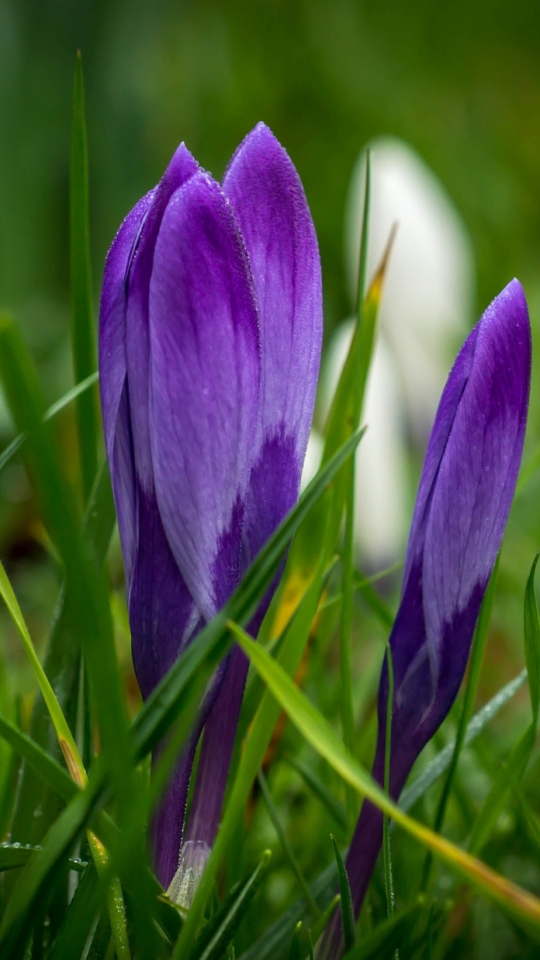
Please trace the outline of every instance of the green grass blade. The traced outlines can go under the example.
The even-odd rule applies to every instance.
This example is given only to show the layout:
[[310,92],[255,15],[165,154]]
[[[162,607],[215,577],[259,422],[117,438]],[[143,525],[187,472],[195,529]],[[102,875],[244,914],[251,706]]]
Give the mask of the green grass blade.
[[350,950],[354,946],[356,938],[353,906],[348,876],[339,848],[333,836],[331,835],[338,872],[343,931],[344,937],[345,949]]
[[[455,740],[442,749],[416,778],[403,790],[399,800],[399,807],[406,812],[416,803],[450,766],[455,750]],[[491,700],[478,711],[467,726],[463,745],[467,746],[483,731],[488,724],[513,697],[522,686],[527,678],[527,674],[524,669],[520,674],[498,691]]]
[[[73,387],[62,397],[47,409],[44,416],[44,421],[51,420],[62,410],[80,395],[93,386],[99,380],[99,374],[95,372],[80,383]],[[0,473],[9,461],[20,448],[27,438],[26,434],[22,433],[17,435],[9,445],[4,449],[0,455]]]
[[389,630],[393,627],[394,616],[391,610],[382,598],[372,586],[373,578],[366,579],[361,577],[359,573],[355,572],[354,585],[359,592],[364,600],[376,616],[383,628]]
[[38,745],[33,740],[4,718],[0,716],[0,734],[25,761],[30,764],[35,772],[66,802],[70,800],[78,790],[77,786],[63,768]]
[[514,785],[518,785],[526,770],[536,740],[540,686],[540,628],[535,593],[534,579],[539,556],[537,555],[533,563],[526,586],[524,605],[524,628],[525,652],[531,699],[532,720],[530,725],[513,748],[507,761],[502,765],[500,770],[474,824],[469,844],[469,851],[474,854],[478,854],[486,843],[499,817],[511,796]]
[[[22,846],[21,844],[5,842],[0,844],[0,871],[4,871],[23,866],[27,863],[33,854],[38,852],[43,848],[29,845]],[[82,872],[87,868],[87,863],[79,859],[69,858],[67,862],[69,867],[77,872]]]
[[262,796],[286,858],[310,907],[315,918],[319,916],[320,912],[314,899],[311,894],[310,890],[297,859],[281,823],[262,769],[260,769],[257,778],[260,788]]
[[89,864],[76,890],[65,916],[57,938],[48,956],[48,960],[73,960],[78,957],[82,957],[88,934],[100,903],[97,874],[93,864]]
[[[309,908],[304,898],[300,898],[267,929],[264,934],[243,953],[238,960],[282,960],[286,957],[291,938],[296,924],[301,920],[309,921]],[[320,923],[326,925],[337,904],[335,893],[337,882],[337,867],[333,861],[311,886],[311,892],[320,909],[324,911]],[[322,932],[323,927],[316,924],[314,928],[314,938]]]
[[353,785],[360,795],[369,800],[425,846],[429,848],[454,871],[475,885],[478,889],[516,917],[525,926],[540,936],[540,900],[509,881],[451,843],[403,813],[387,796],[369,775],[350,755],[325,719],[294,684],[279,664],[275,661],[243,631],[237,628],[234,632],[238,642],[255,667],[264,678],[269,688],[297,728],[311,745],[342,777]]
[[540,695],[540,628],[538,610],[535,593],[535,574],[540,554],[536,555],[532,566],[526,587],[524,607],[524,630],[525,654],[533,718],[533,723],[536,729],[538,722]]
[[[75,383],[79,383],[95,373],[97,363],[92,303],[92,289],[88,213],[88,167],[82,59],[79,51],[76,59],[73,98],[70,181],[70,250],[72,313],[72,340]],[[97,468],[97,411],[95,389],[91,389],[78,395],[76,405],[83,495],[85,503],[90,496]]]
[[82,785],[86,782],[86,776],[78,749],[68,724],[61,709],[53,689],[43,669],[35,651],[27,626],[4,568],[0,562],[0,592],[18,632],[33,670],[35,677],[56,731],[59,742],[71,775],[76,782]]
[[229,895],[221,907],[203,931],[196,943],[190,960],[220,960],[252,903],[266,874],[271,857],[270,851],[266,850],[262,855],[255,869]]
[[[392,721],[394,698],[394,677],[392,653],[389,642],[386,646],[386,658],[388,677],[388,692],[386,718],[384,773],[384,788],[386,795],[390,796],[390,776]],[[383,854],[388,917],[392,915],[395,909],[395,904],[389,826],[388,818],[385,813],[383,820]]]
[[302,944],[303,924],[300,920],[296,925],[291,942],[289,951],[287,956],[287,960],[301,960],[302,952]]
[[418,907],[414,906],[403,910],[387,920],[380,923],[374,931],[365,937],[348,952],[344,956],[343,960],[386,960],[393,956],[394,952],[402,943],[406,932],[414,927],[420,911]]

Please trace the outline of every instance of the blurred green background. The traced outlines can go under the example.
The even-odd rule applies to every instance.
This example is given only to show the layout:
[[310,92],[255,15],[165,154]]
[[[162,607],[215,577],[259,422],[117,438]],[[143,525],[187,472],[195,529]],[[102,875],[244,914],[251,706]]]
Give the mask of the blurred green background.
[[358,0],[97,0],[1,0],[0,13],[0,302],[32,320],[36,339],[67,330],[68,274],[68,174],[71,90],[75,50],[82,49],[86,79],[90,159],[92,235],[96,292],[104,256],[120,220],[141,194],[155,184],[177,143],[183,139],[205,167],[220,177],[235,146],[259,119],[265,120],[290,152],[305,185],[321,244],[324,273],[326,319],[329,327],[346,313],[342,260],[342,220],[348,182],[357,153],[369,137],[391,133],[407,139],[439,175],[458,207],[472,235],[478,264],[478,305],[483,306],[516,273],[528,288],[536,286],[540,245],[540,12],[533,0],[459,0],[448,5],[425,0],[362,2]]

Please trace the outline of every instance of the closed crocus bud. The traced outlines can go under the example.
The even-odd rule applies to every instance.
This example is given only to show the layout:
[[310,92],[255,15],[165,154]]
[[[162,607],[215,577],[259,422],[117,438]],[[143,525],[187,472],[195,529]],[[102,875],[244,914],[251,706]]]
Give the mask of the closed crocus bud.
[[[363,420],[369,427],[357,452],[355,545],[369,569],[377,569],[395,561],[404,544],[409,496],[406,469],[408,439],[412,436],[423,452],[452,355],[470,327],[474,290],[474,276],[471,243],[464,225],[440,182],[412,148],[396,138],[380,138],[371,143],[371,179],[367,275],[373,276],[382,258],[394,224],[397,228],[383,286],[372,366],[367,384]],[[355,302],[363,206],[366,158],[363,151],[353,173],[346,211],[345,251],[351,301]],[[326,416],[348,350],[354,325],[352,319],[340,325],[332,338],[322,369],[319,410],[322,420]]]
[[[123,223],[107,257],[100,308],[100,385],[106,444],[124,560],[134,665],[143,696],[147,697],[179,655],[230,596],[246,568],[297,499],[314,402],[322,332],[321,276],[316,236],[300,180],[287,154],[264,124],[259,124],[238,147],[221,186],[200,168],[183,144],[178,148],[159,185],[138,203]],[[235,649],[216,682],[156,819],[154,843],[157,876],[166,888],[181,865],[188,862],[189,876],[176,878],[174,890],[191,890],[217,830],[247,669],[245,657]],[[187,791],[195,747],[204,721],[206,728],[185,851],[181,848]]]
[[[490,305],[461,348],[442,395],[428,446],[420,481],[406,555],[401,601],[390,639],[394,678],[394,692],[391,724],[390,795],[397,799],[416,758],[447,716],[456,696],[464,674],[480,606],[500,547],[515,489],[522,452],[529,395],[531,360],[531,335],[526,302],[521,285],[514,279]],[[358,915],[382,842],[382,814],[372,805],[365,801],[346,860],[355,911]],[[387,666],[383,668],[378,701],[379,733],[372,776],[383,785],[388,687]],[[319,958],[336,960],[344,950],[339,917],[327,932]]]

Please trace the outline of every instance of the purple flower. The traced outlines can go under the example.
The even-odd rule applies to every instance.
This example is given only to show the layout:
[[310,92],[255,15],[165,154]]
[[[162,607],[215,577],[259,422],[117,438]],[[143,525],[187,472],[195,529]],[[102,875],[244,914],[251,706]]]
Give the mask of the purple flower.
[[[100,384],[106,444],[123,550],[135,672],[146,698],[185,647],[228,599],[246,568],[296,500],[312,414],[320,356],[322,317],[320,262],[314,228],[299,177],[285,152],[265,124],[259,124],[238,147],[221,186],[199,167],[183,144],[177,149],[160,183],[135,206],[120,228],[106,260],[100,311]],[[194,751],[205,720],[206,728],[190,821],[184,839],[198,846],[197,863],[201,864],[201,845],[211,846],[217,829],[247,669],[244,656],[235,649],[201,712],[200,722],[156,818],[154,842],[157,877],[167,887],[178,866],[187,793]]]
[[[531,335],[526,301],[521,285],[514,279],[488,308],[461,348],[443,392],[424,461],[406,554],[401,602],[390,638],[394,676],[390,768],[390,795],[397,800],[416,758],[444,720],[456,696],[464,674],[480,607],[502,540],[516,484],[524,440],[529,393],[531,361]],[[346,860],[355,912],[358,916],[382,842],[382,814],[372,805],[365,801]],[[381,677],[378,707],[379,731],[373,777],[383,785],[388,685],[386,666]],[[327,931],[320,958],[336,960],[344,949],[339,916]]]

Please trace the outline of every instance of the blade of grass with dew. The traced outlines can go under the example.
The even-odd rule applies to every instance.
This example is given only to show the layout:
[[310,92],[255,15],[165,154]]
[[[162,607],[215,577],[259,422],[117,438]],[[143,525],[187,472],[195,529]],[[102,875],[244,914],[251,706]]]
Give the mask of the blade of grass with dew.
[[[455,741],[446,746],[430,761],[422,772],[403,790],[398,803],[399,807],[407,813],[412,807],[443,774],[450,765],[455,748]],[[525,682],[528,673],[524,669],[519,675],[499,690],[497,694],[477,712],[467,726],[463,745],[467,746],[483,731],[488,724],[515,695]]]
[[[23,343],[13,324],[5,316],[0,319],[0,371],[8,403],[17,426],[29,435],[28,450],[33,476],[45,519],[64,566],[71,621],[79,636],[89,674],[92,696],[100,737],[102,755],[108,768],[121,815],[122,808],[129,809],[133,792],[131,758],[127,737],[127,725],[118,672],[106,582],[101,569],[84,544],[80,520],[60,465],[58,453],[52,440],[49,424],[43,423],[43,405],[35,371]],[[145,940],[149,947],[155,938],[150,915],[142,909],[136,912],[135,923],[145,930]],[[141,823],[140,858],[140,875],[144,877],[145,855]]]
[[[498,574],[499,559],[498,557],[482,603],[476,630],[474,634],[468,674],[462,711],[460,717],[453,754],[437,808],[434,823],[434,829],[437,834],[442,831],[448,802],[460,755],[464,744],[467,727],[472,715],[473,707],[482,667]],[[427,852],[421,879],[421,890],[425,890],[428,884],[432,861],[432,854]]]
[[[80,52],[77,52],[73,92],[70,179],[70,256],[72,311],[72,341],[74,376],[76,384],[94,374],[97,366],[92,301],[92,282],[91,278],[88,201],[88,167],[82,60]],[[91,389],[77,396],[76,406],[83,498],[85,503],[89,499],[97,470],[97,410],[95,390]]]
[[387,796],[363,768],[349,754],[326,720],[294,684],[279,664],[253,642],[245,632],[236,626],[234,630],[238,642],[257,670],[264,676],[269,688],[297,728],[316,751],[326,758],[333,768],[353,785],[360,795],[369,800],[421,843],[429,848],[453,870],[510,913],[536,938],[540,938],[540,899],[509,881],[481,862],[405,814]]
[[47,960],[70,960],[84,955],[84,948],[88,939],[89,928],[88,923],[88,916],[96,916],[100,903],[97,874],[93,865],[89,865],[84,874],[76,890],[51,951]]
[[267,781],[261,768],[258,773],[257,778],[263,799],[287,861],[293,873],[294,874],[315,918],[319,916],[320,912],[314,899],[311,894],[309,887],[290,843],[280,821],[278,812],[274,804]]
[[[295,924],[301,919],[307,922],[309,918],[309,908],[304,898],[300,898],[267,929],[262,936],[243,953],[238,960],[282,960],[286,955]],[[335,891],[337,884],[337,866],[334,860],[311,885],[310,890],[320,909],[324,911],[321,924],[331,904],[333,912],[336,905]],[[328,915],[326,922],[330,919]]]
[[341,910],[345,949],[350,950],[354,945],[356,939],[354,915],[352,900],[348,876],[342,856],[334,837],[331,835],[338,872]]
[[525,772],[535,743],[538,724],[540,693],[540,627],[535,592],[535,573],[540,554],[538,554],[533,563],[526,586],[524,605],[524,624],[525,656],[529,681],[532,717],[530,724],[513,748],[508,758],[503,764],[474,824],[469,844],[469,851],[474,854],[478,854],[487,841],[511,795],[514,784],[518,784]]
[[[219,831],[173,956],[177,960],[186,955],[193,942],[220,863],[234,835],[237,822],[243,811],[272,735],[273,730],[281,712],[280,707],[269,691],[265,691],[247,737],[233,784],[228,797]],[[325,568],[326,543],[322,546],[319,568],[288,627],[280,649],[279,660],[283,670],[294,676],[298,668],[318,605]],[[229,628],[236,640],[236,626],[229,621]]]

